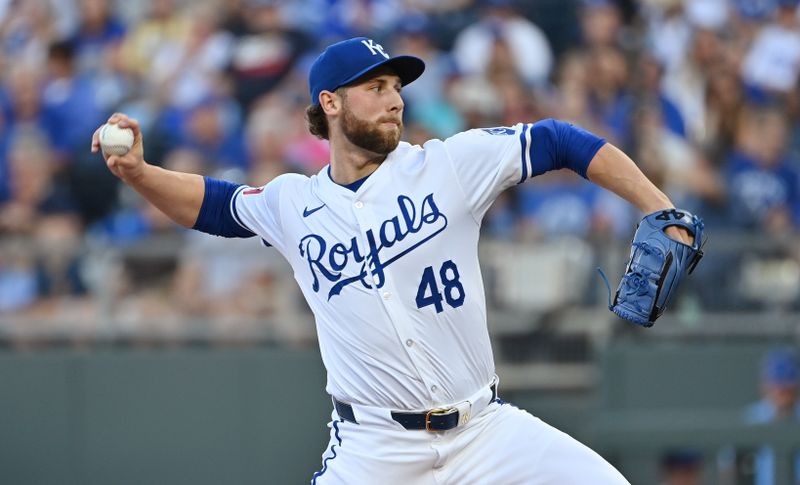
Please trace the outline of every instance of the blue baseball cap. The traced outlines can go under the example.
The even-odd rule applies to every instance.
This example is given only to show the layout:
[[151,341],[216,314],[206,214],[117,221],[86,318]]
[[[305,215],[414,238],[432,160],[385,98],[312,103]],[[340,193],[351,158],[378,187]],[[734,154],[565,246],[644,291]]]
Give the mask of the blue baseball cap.
[[686,448],[688,449],[676,449],[667,451],[662,457],[662,465],[663,467],[671,470],[692,468],[696,468],[703,464],[703,454],[698,450]]
[[333,91],[340,87],[350,83],[372,70],[381,66],[389,66],[400,78],[403,85],[411,83],[421,75],[425,68],[424,62],[417,57],[405,55],[392,57],[387,54],[381,45],[366,37],[357,37],[333,44],[326,48],[317,58],[312,65],[309,75],[309,87],[312,104],[319,104],[319,95],[324,90]]
[[800,362],[796,353],[789,349],[777,349],[769,352],[765,357],[762,364],[762,378],[766,381],[773,384],[784,386],[792,386],[800,384]]

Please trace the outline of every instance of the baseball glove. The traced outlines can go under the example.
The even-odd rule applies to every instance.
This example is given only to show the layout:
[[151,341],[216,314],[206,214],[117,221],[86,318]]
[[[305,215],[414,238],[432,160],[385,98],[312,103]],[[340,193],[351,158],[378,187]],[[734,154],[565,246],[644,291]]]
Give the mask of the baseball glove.
[[[674,209],[667,209],[654,212],[644,217],[638,226],[633,239],[630,260],[616,292],[612,303],[610,299],[610,288],[606,277],[601,273],[609,290],[609,309],[622,318],[649,328],[664,311],[677,289],[684,275],[691,274],[703,255],[701,239],[702,240],[704,225],[700,218],[686,211]],[[694,237],[691,246],[673,239],[664,232],[668,226],[677,226],[685,228]]]

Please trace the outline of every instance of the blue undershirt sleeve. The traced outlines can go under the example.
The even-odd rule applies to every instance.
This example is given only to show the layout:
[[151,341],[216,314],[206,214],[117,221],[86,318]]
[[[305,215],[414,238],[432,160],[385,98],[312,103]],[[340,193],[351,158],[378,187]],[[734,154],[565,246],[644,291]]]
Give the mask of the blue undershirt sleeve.
[[205,187],[204,197],[198,217],[193,229],[210,234],[230,238],[234,237],[245,238],[256,236],[253,232],[245,228],[237,222],[233,213],[235,207],[231,202],[237,189],[242,186],[225,181],[214,179],[210,177],[204,177]]
[[587,178],[586,172],[591,161],[597,152],[607,141],[583,129],[566,122],[550,119],[538,121],[533,125],[531,135],[531,149],[532,175],[539,175],[551,170],[569,168],[584,178]]

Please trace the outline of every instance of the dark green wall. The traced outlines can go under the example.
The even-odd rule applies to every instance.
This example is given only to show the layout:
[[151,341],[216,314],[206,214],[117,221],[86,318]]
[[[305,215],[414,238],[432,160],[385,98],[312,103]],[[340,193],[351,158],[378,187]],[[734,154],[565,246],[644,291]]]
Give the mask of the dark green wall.
[[306,483],[320,464],[320,457],[327,444],[327,423],[330,419],[331,402],[324,392],[324,373],[317,351],[301,352],[262,350],[195,350],[94,352],[85,354],[65,351],[0,353],[0,484],[279,484]]

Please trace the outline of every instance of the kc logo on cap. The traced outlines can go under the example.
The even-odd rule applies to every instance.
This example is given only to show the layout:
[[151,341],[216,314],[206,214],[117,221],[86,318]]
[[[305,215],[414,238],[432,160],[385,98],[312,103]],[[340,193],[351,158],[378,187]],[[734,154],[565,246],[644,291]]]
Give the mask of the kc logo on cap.
[[333,44],[326,48],[317,58],[311,68],[309,75],[309,87],[312,104],[319,104],[319,96],[322,91],[334,91],[338,88],[353,82],[374,69],[384,65],[392,69],[396,75],[400,78],[403,85],[407,85],[419,77],[424,70],[426,64],[420,59],[413,56],[399,56],[391,57],[380,44],[369,38],[363,37],[357,37]]
[[360,41],[371,51],[373,55],[379,54],[388,59],[391,57],[385,52],[380,44],[376,44],[372,39],[365,39]]

